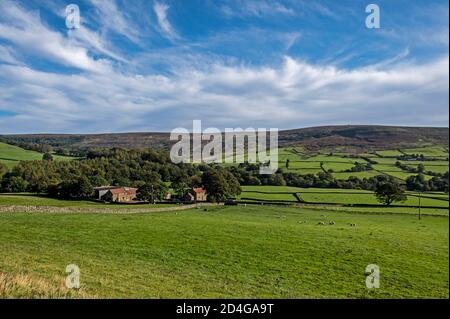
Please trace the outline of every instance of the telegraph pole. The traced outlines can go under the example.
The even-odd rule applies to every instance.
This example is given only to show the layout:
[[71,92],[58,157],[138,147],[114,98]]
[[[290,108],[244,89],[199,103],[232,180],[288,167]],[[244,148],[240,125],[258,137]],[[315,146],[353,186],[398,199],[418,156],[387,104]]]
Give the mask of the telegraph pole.
[[421,197],[422,193],[423,192],[419,191],[419,220],[421,220]]

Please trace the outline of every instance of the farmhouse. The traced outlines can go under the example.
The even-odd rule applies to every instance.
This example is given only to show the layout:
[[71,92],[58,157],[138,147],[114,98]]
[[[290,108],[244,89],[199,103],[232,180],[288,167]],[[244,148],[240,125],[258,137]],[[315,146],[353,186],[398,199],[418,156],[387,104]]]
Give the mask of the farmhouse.
[[192,188],[186,195],[185,200],[188,201],[196,201],[194,202],[202,201],[206,201],[207,199],[207,194],[205,189],[201,188]]
[[117,189],[121,187],[119,186],[102,186],[100,187],[95,187],[94,189],[95,193],[94,198],[98,200],[102,200],[102,198],[108,191],[112,189]]
[[95,199],[113,202],[130,202],[136,199],[137,193],[137,188],[126,187],[116,186],[106,186],[100,187],[95,188]]

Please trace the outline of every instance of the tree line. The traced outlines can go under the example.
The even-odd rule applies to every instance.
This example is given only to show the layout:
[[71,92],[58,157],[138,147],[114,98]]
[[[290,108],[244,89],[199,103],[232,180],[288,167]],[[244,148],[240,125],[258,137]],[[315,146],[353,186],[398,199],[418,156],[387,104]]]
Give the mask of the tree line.
[[172,163],[168,152],[145,149],[128,150],[117,148],[100,148],[88,151],[84,159],[65,161],[54,161],[47,155],[43,161],[21,161],[10,172],[0,163],[0,192],[23,192],[44,193],[63,198],[86,198],[91,197],[95,186],[113,185],[137,187],[142,199],[151,201],[164,198],[170,184],[175,196],[183,197],[191,187],[206,187],[210,200],[222,200],[239,195],[241,191],[240,185],[261,185],[325,188],[360,189],[375,191],[380,184],[400,184],[408,190],[449,192],[449,173],[439,174],[427,180],[422,174],[411,176],[403,184],[390,175],[380,175],[368,178],[349,177],[345,180],[336,179],[331,172],[323,171],[316,174],[302,175],[286,171],[282,167],[273,175],[259,175],[260,164],[244,163],[235,166],[223,167],[218,164],[176,164]]
[[9,173],[4,165],[0,165],[0,192],[21,192],[46,193],[56,197],[81,199],[92,197],[95,187],[109,185],[138,187],[141,199],[148,200],[159,200],[165,197],[169,183],[177,196],[183,197],[188,190],[194,187],[207,187],[210,200],[222,200],[240,194],[240,185],[236,178],[227,170],[220,167],[213,167],[206,165],[176,164],[172,163],[168,152],[158,152],[150,149],[136,150],[128,150],[116,148],[110,149],[95,149],[88,152],[85,159],[68,161],[54,161],[48,156],[44,155],[44,159],[39,161],[20,161]]

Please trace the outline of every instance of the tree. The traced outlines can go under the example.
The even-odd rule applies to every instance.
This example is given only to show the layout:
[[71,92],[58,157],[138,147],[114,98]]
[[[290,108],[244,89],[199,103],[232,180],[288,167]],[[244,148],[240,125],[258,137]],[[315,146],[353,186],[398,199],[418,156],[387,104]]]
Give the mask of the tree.
[[202,174],[202,183],[206,190],[210,201],[223,201],[229,198],[240,194],[241,190],[239,182],[234,175],[229,172],[225,170],[219,169],[209,169]]
[[189,184],[191,187],[200,187],[202,184],[202,179],[201,177],[197,175],[192,175],[190,179]]
[[146,183],[140,187],[139,186],[138,193],[138,199],[151,202],[154,203],[155,201],[164,199],[165,196],[167,192],[167,190],[164,184],[160,182],[156,182],[154,183]]
[[421,191],[427,191],[428,189],[428,183],[425,178],[423,174],[417,174],[419,175],[415,175],[409,176],[406,180],[406,185],[408,190]]
[[394,182],[390,182],[386,183],[380,183],[376,186],[375,193],[377,200],[387,206],[391,205],[394,202],[401,202],[406,201],[407,197],[404,190],[398,183]]
[[75,193],[78,198],[89,198],[93,195],[94,191],[93,187],[89,180],[89,179],[84,176],[82,176],[76,180],[75,185],[76,185],[78,189]]
[[49,153],[47,152],[46,154],[45,152],[42,159],[45,161],[51,161],[53,160],[53,156]]
[[93,175],[95,176],[89,176],[89,179],[91,183],[94,187],[104,186],[109,185],[109,183],[103,176],[97,175]]
[[417,172],[420,173],[424,173],[425,171],[425,167],[422,163],[418,165],[417,168]]
[[187,182],[181,179],[179,179],[171,184],[171,187],[174,191],[178,198],[182,198],[185,197],[189,189],[189,186]]
[[4,180],[3,181],[2,189],[7,192],[16,193],[23,192],[27,191],[28,186],[28,182],[23,179],[22,177],[18,176],[5,176]]
[[0,163],[0,182],[4,174],[6,174],[6,173],[8,170],[6,166],[2,163]]
[[71,180],[62,182],[56,188],[52,187],[49,191],[50,194],[60,197],[69,198],[84,199],[88,199],[93,195],[94,191],[93,187],[88,178],[84,176],[82,176]]
[[53,149],[51,145],[46,144],[42,144],[40,145],[39,146],[39,151],[43,153],[49,153],[53,151]]
[[285,165],[286,169],[289,169],[290,161],[290,159],[286,159],[286,164]]

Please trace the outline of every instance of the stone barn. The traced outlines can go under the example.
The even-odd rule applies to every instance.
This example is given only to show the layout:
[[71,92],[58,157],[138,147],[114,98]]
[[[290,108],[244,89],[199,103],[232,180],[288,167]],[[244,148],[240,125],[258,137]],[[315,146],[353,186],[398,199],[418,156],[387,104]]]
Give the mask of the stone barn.
[[186,195],[185,200],[187,201],[202,202],[207,201],[207,194],[205,189],[201,188],[192,188]]
[[126,202],[131,202],[136,200],[137,194],[137,188],[126,187],[114,186],[109,187],[101,187],[95,188],[96,199],[112,202],[119,202],[117,203]]

